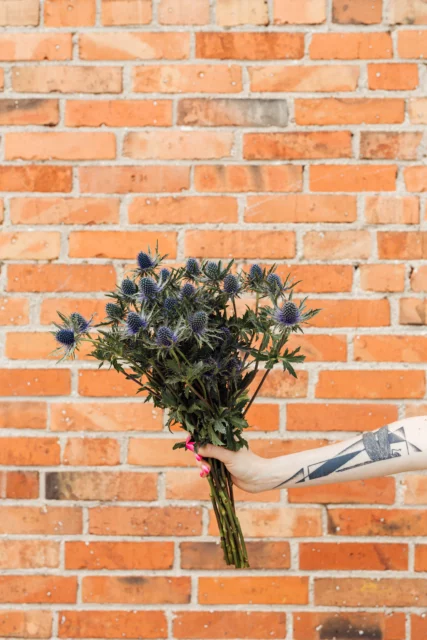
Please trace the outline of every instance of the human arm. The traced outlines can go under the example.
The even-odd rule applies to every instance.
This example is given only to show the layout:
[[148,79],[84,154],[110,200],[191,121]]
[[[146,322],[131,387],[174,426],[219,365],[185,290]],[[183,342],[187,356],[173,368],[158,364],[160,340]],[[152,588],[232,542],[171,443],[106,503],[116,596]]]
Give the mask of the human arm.
[[[326,446],[268,459],[259,456],[245,448],[237,452],[210,445],[200,448],[199,454],[208,459],[212,457],[222,460],[230,471],[234,484],[247,492],[255,493],[278,488],[318,485],[384,476],[427,468],[427,415],[397,421],[371,432],[364,432],[354,437]],[[202,467],[209,460],[198,460],[198,465]]]

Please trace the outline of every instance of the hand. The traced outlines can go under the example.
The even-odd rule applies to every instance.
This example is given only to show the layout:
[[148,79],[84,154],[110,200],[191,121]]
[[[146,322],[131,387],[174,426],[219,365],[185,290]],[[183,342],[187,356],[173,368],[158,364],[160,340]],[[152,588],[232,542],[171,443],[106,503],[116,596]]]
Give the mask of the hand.
[[[266,458],[262,458],[245,447],[236,452],[231,451],[222,447],[209,444],[199,448],[199,452],[196,456],[196,463],[201,470],[201,476],[206,477],[210,471],[210,466],[205,458],[214,458],[223,462],[230,473],[234,484],[241,489],[250,493],[255,493],[265,491],[272,488],[272,482],[268,475],[268,462]],[[194,444],[188,438],[187,443],[187,448],[194,451]]]

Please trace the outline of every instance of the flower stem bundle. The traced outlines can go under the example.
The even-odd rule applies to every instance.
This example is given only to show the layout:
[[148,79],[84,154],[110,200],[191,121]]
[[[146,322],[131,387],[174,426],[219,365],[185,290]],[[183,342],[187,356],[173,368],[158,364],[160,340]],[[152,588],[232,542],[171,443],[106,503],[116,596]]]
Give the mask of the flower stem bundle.
[[[299,347],[291,351],[285,346],[292,332],[303,332],[301,324],[309,321],[320,309],[305,310],[305,297],[298,306],[292,301],[294,283],[280,280],[274,264],[266,270],[255,264],[247,271],[236,271],[233,259],[225,265],[219,262],[189,258],[184,267],[163,267],[165,257],[156,251],[139,252],[135,269],[115,290],[106,295],[112,300],[105,305],[106,316],[98,325],[75,312],[68,317],[59,313],[61,321],[53,332],[64,358],[73,357],[83,341],[92,343],[93,350],[90,355],[100,362],[100,367],[105,363],[135,383],[142,394],[157,407],[167,410],[167,427],[178,425],[190,435],[197,453],[199,447],[209,443],[236,451],[248,444],[242,433],[249,426],[245,416],[272,368],[278,364],[292,376],[297,377],[293,365],[304,360]],[[232,479],[225,465],[216,459],[209,459],[211,470],[208,479],[214,512],[217,520],[225,562],[238,568],[250,567],[245,542],[235,508]],[[236,302],[244,303],[247,297],[246,308],[239,315]],[[173,448],[185,448],[186,442],[177,442]]]

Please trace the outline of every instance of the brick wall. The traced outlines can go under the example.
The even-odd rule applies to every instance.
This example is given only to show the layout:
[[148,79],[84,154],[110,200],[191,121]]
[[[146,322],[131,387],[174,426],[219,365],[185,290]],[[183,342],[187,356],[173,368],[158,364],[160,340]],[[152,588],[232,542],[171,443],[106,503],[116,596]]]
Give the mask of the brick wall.
[[223,569],[211,521],[206,481],[200,479],[189,454],[171,452],[172,437],[163,429],[161,413],[135,399],[131,384],[108,371],[98,371],[84,352],[77,362],[55,366],[49,329],[56,310],[103,313],[104,293],[122,279],[138,252],[157,238],[174,263],[190,255],[280,264],[279,271],[302,281],[295,291],[324,309],[299,341],[308,357],[296,382],[277,371],[251,412],[252,449],[266,456],[310,448],[376,428],[399,418],[426,413],[427,309],[426,143],[427,105],[427,3],[421,0],[136,0],[0,0],[0,176],[2,233],[0,237],[0,496],[0,637],[5,638],[243,638],[424,640],[427,634],[427,538],[427,475],[410,474],[339,485],[248,495],[238,492],[240,516],[248,539],[253,570],[246,574]]

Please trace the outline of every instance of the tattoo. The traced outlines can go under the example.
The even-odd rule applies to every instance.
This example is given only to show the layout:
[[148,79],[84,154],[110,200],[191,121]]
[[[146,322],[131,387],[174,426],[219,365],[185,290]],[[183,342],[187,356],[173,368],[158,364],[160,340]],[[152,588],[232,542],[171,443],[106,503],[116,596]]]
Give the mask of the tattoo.
[[340,472],[366,465],[382,460],[408,455],[412,452],[421,452],[420,448],[407,440],[404,426],[400,427],[394,431],[390,431],[387,424],[376,431],[363,433],[360,439],[347,446],[338,454],[329,459],[302,468],[274,488],[278,488],[293,480],[297,484],[303,483],[309,480],[327,476],[335,472]]

